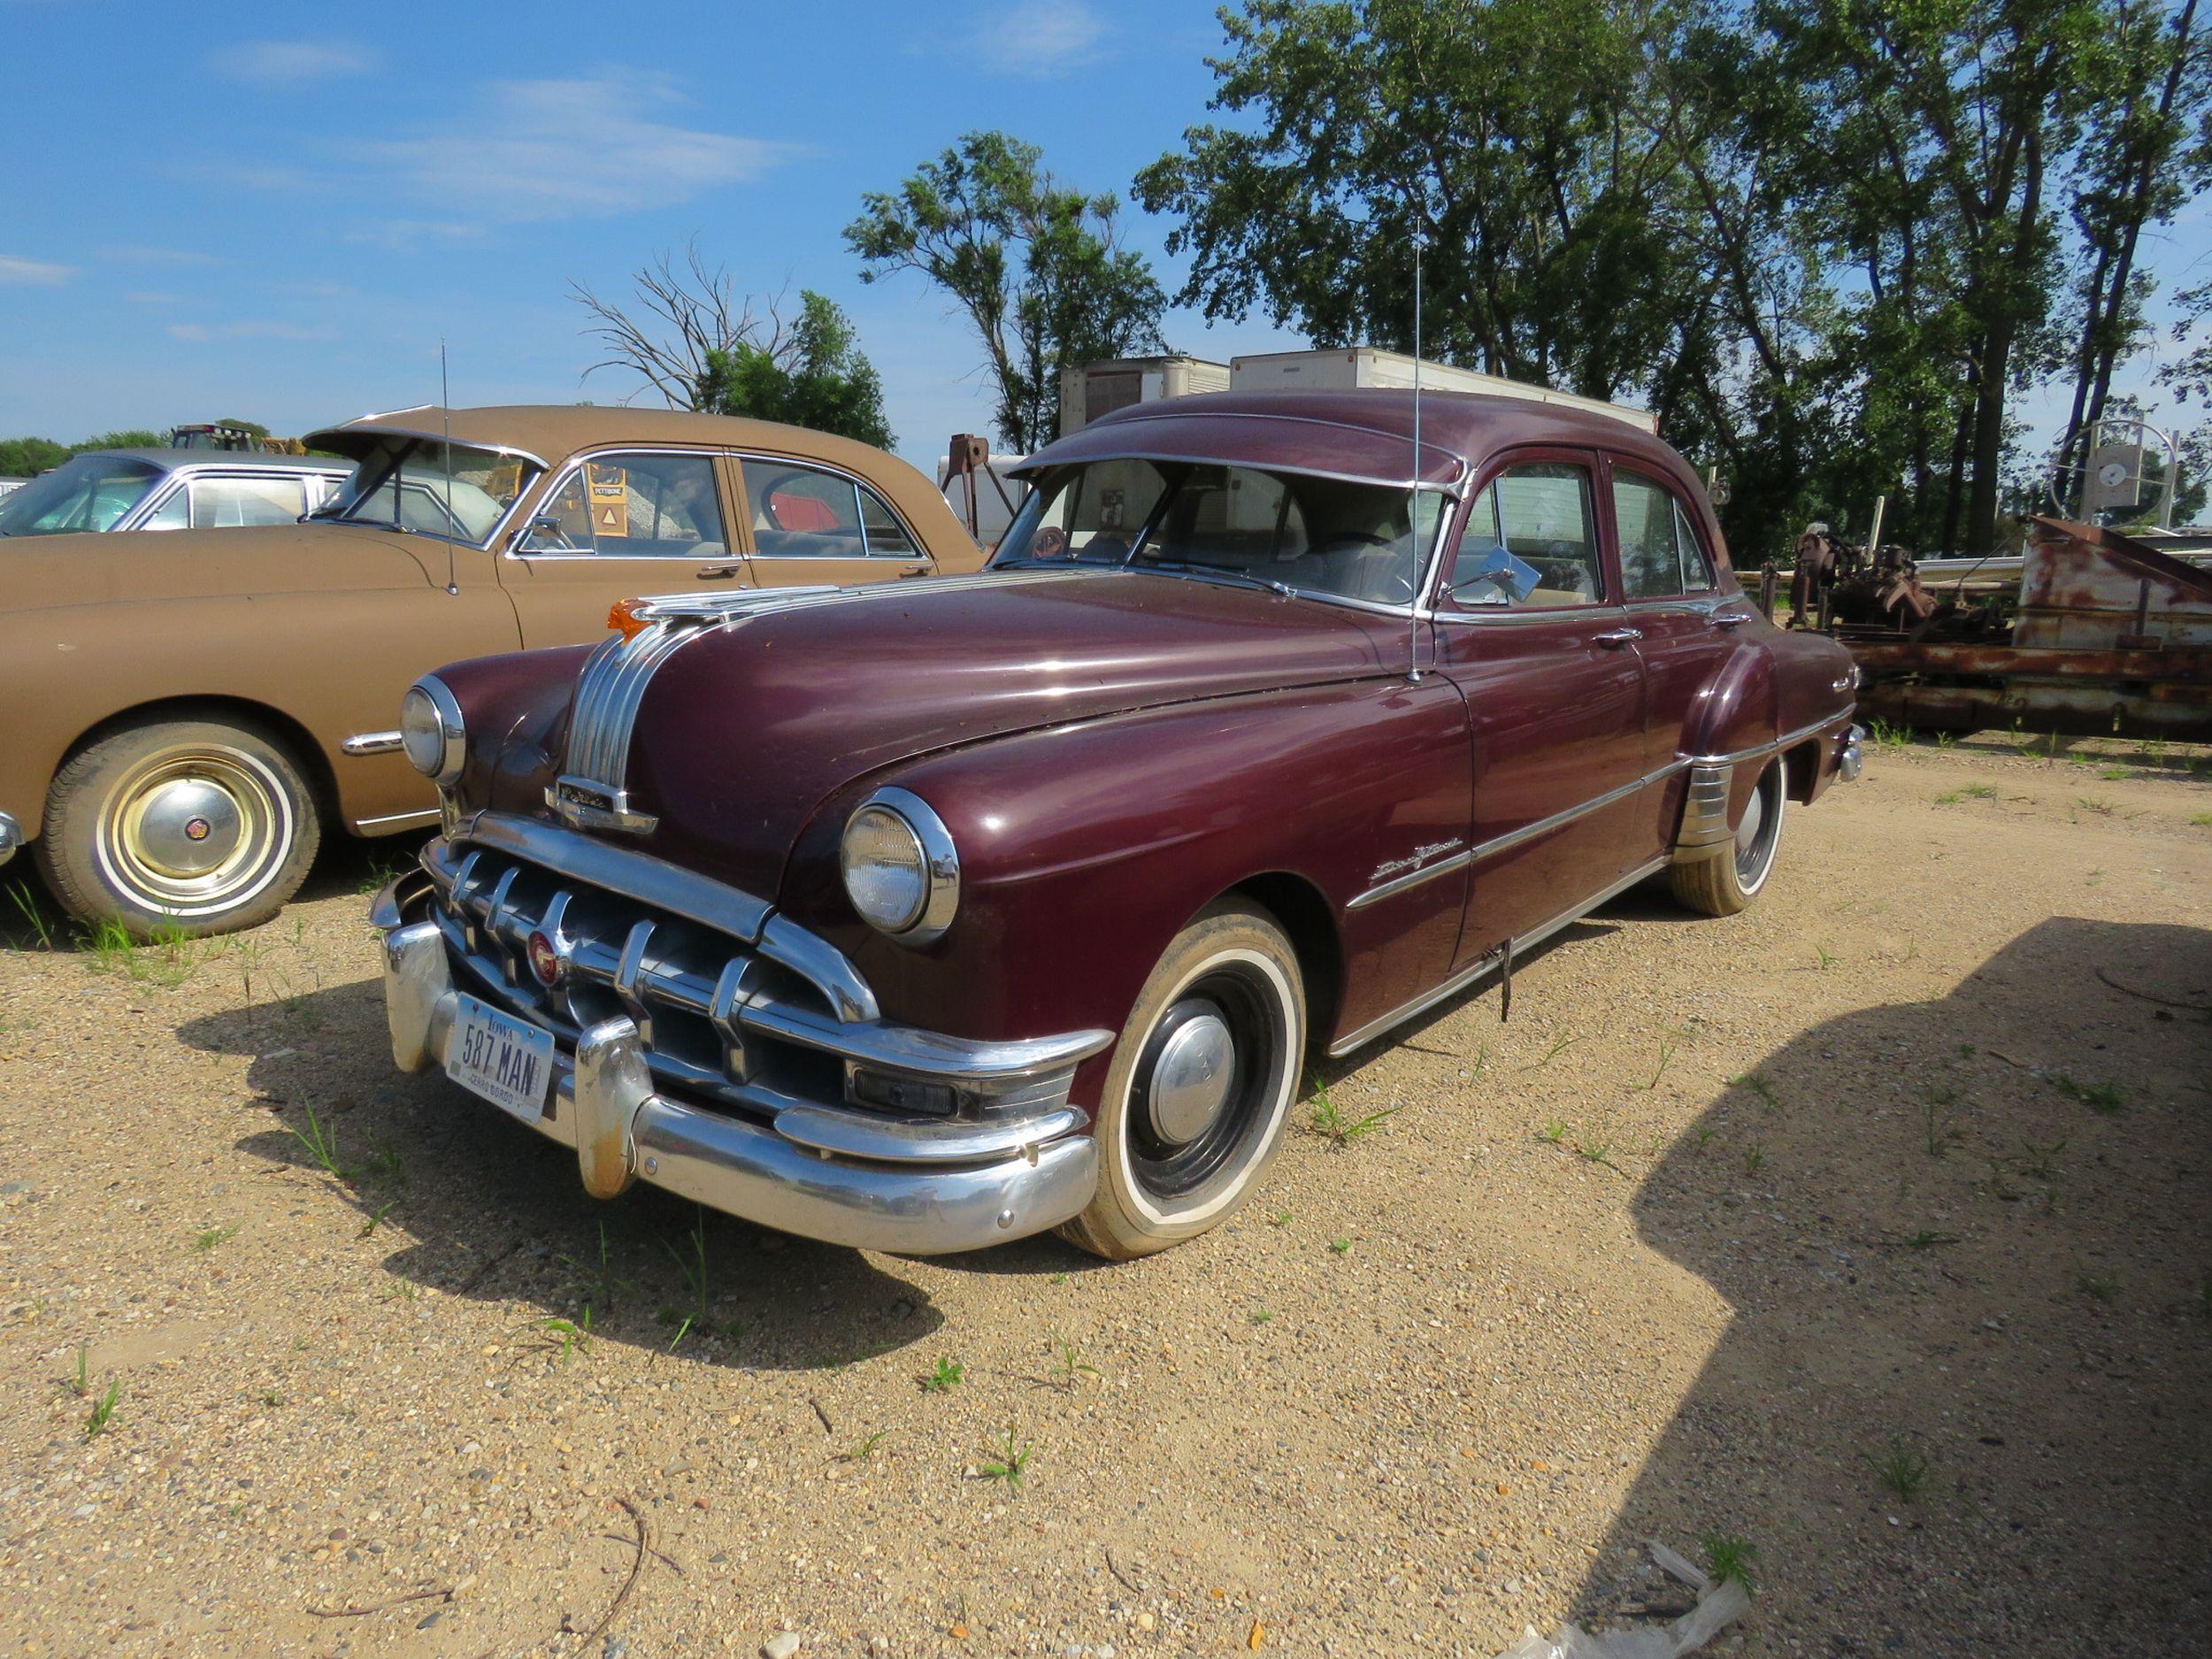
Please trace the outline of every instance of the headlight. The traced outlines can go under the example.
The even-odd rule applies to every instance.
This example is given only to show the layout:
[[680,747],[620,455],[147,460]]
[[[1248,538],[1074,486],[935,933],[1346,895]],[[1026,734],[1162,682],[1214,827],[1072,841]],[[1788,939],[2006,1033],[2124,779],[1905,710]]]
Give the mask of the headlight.
[[906,943],[924,944],[941,935],[952,920],[958,902],[960,878],[957,856],[949,831],[932,809],[910,791],[891,787],[876,791],[849,818],[840,851],[844,888],[858,914],[875,928]]
[[434,676],[426,676],[409,689],[402,701],[401,726],[402,748],[411,764],[442,788],[449,787],[460,776],[465,753],[465,723],[459,705],[449,688]]

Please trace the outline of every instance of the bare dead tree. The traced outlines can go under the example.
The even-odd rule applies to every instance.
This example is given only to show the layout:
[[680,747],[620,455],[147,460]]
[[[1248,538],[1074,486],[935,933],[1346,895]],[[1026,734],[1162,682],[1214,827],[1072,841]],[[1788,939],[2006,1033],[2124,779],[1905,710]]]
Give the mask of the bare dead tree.
[[584,372],[584,378],[605,369],[626,372],[642,381],[621,400],[626,404],[650,390],[673,408],[700,411],[709,403],[714,360],[742,344],[760,349],[780,359],[787,348],[781,294],[764,297],[738,295],[726,265],[707,265],[695,240],[687,243],[680,269],[672,254],[664,251],[633,275],[636,298],[631,305],[603,300],[588,286],[572,282],[569,292],[593,319],[585,332],[608,354]]

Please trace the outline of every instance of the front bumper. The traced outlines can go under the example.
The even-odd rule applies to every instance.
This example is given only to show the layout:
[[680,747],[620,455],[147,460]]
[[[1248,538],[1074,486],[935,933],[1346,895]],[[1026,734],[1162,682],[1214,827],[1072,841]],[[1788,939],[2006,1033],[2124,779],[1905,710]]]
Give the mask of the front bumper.
[[8,863],[25,843],[25,838],[18,822],[10,815],[0,812],[0,866]]
[[[961,1138],[958,1125],[876,1118],[829,1101],[793,1102],[767,1124],[681,1100],[658,1087],[641,1027],[628,1017],[603,1020],[569,1038],[558,1034],[551,1094],[538,1132],[575,1150],[584,1187],[596,1196],[613,1197],[638,1179],[761,1225],[840,1245],[919,1255],[960,1252],[1039,1233],[1075,1217],[1088,1204],[1097,1182],[1097,1151],[1077,1111],[1060,1111],[1039,1125],[1049,1137],[1009,1148],[1002,1135]],[[443,1068],[459,1002],[448,939],[435,920],[425,919],[428,892],[419,876],[395,881],[374,902],[371,918],[384,934],[386,1000],[395,1064],[410,1073]]]

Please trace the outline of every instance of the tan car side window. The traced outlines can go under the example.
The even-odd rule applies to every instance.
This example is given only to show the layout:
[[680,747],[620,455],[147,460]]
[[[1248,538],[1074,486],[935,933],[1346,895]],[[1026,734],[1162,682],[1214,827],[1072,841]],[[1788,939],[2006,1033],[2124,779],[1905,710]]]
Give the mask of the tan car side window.
[[756,555],[772,557],[892,557],[912,560],[924,555],[893,509],[872,490],[847,476],[799,463],[746,457],[740,464],[749,506]]
[[[591,457],[565,477],[541,510],[525,552],[584,552],[607,557],[713,558],[726,555],[726,539],[717,491],[715,465],[710,457],[638,451],[611,453]],[[543,521],[556,520],[557,535]]]

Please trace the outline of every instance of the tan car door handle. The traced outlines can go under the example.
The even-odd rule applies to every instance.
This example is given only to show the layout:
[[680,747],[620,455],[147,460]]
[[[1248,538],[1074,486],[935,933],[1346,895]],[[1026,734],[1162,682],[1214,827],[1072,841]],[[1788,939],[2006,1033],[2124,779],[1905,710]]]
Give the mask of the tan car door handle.
[[902,580],[927,576],[933,573],[933,566],[925,564],[899,572],[899,578]]
[[703,580],[716,580],[734,579],[741,573],[742,567],[740,564],[705,565],[696,572],[696,579]]

